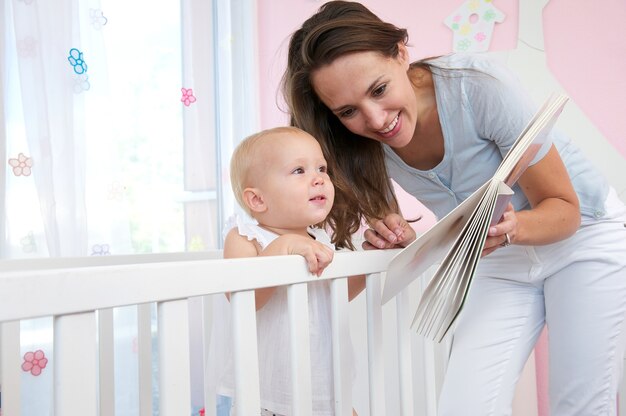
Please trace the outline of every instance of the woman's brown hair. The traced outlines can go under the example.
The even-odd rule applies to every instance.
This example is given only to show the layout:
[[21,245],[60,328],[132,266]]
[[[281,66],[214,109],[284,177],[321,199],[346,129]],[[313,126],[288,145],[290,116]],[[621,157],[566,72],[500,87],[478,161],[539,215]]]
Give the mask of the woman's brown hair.
[[339,120],[322,102],[316,94],[311,83],[312,72],[347,54],[358,52],[375,51],[386,57],[398,57],[400,43],[407,43],[408,35],[406,30],[384,22],[360,3],[344,1],[331,1],[326,3],[293,34],[289,44],[287,68],[283,76],[282,84],[283,92],[291,117],[291,124],[308,132],[319,141],[329,166],[329,173],[336,189],[335,204],[327,221],[333,232],[333,241],[337,247],[353,247],[351,237],[360,227],[363,220],[371,221],[382,218],[389,213],[399,211],[398,204],[386,170],[382,145],[378,142],[352,133]]

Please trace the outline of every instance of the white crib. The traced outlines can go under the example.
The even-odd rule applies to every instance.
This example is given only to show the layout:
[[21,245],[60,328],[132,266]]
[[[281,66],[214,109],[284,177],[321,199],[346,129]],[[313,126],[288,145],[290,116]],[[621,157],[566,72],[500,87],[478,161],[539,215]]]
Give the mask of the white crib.
[[[311,395],[308,341],[308,328],[297,323],[308,322],[307,282],[318,279],[308,273],[303,259],[298,256],[269,257],[249,259],[222,259],[219,251],[207,252],[27,260],[8,260],[0,262],[0,380],[3,416],[20,415],[20,360],[20,320],[53,315],[54,343],[51,369],[54,373],[54,416],[114,415],[113,308],[137,304],[138,333],[139,405],[135,415],[153,415],[151,307],[156,303],[158,314],[158,406],[160,415],[190,415],[189,301],[201,301],[202,339],[205,353],[203,359],[208,360],[211,329],[211,295],[233,292],[231,299],[236,385],[235,408],[237,415],[254,415],[259,413],[258,366],[253,288],[288,284],[289,313],[292,324],[291,342],[294,397],[293,415],[311,415]],[[390,375],[383,351],[390,336],[383,334],[383,308],[380,304],[382,275],[396,250],[337,253],[333,262],[319,279],[331,279],[334,383],[337,415],[352,415],[353,400],[345,337],[350,331],[350,314],[345,275],[367,274],[366,305],[366,341],[353,340],[354,344],[367,349],[367,366],[357,371],[357,377],[368,377],[369,393],[360,415],[389,415],[385,388],[390,385],[399,386],[394,405],[400,415],[434,415],[437,389],[445,361],[444,346],[422,341],[421,356],[416,358],[415,335],[408,329],[412,306],[408,290],[397,296],[393,319],[384,318],[398,328],[394,345],[397,350],[397,373]],[[215,375],[205,372],[204,399],[206,415],[214,415],[215,409]],[[414,380],[416,360],[423,380]],[[83,376],[75,377],[78,368]]]

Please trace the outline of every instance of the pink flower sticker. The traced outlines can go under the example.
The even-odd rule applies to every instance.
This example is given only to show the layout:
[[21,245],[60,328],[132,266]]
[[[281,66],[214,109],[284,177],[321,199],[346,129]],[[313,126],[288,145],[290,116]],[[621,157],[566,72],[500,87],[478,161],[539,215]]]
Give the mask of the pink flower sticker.
[[42,369],[46,367],[48,360],[42,350],[38,350],[34,352],[27,352],[24,356],[24,362],[21,367],[24,372],[30,372],[34,376],[38,376],[42,373]]
[[474,37],[476,41],[481,42],[488,38],[484,32],[477,32]]
[[19,153],[17,159],[11,157],[8,161],[9,165],[13,168],[13,172],[15,176],[29,176],[32,172],[31,168],[33,165],[32,159],[26,156],[22,153]]
[[190,104],[196,102],[196,98],[193,94],[193,90],[191,89],[181,88],[182,95],[181,100],[181,102],[183,102],[185,106],[190,106]]

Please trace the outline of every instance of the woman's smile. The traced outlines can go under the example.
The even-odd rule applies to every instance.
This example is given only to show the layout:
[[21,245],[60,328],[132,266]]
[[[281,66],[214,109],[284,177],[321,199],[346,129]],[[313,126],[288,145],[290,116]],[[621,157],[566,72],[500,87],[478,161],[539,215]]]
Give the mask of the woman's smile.
[[386,139],[391,138],[398,134],[401,129],[402,125],[401,120],[401,111],[396,116],[386,128],[377,132],[381,136]]

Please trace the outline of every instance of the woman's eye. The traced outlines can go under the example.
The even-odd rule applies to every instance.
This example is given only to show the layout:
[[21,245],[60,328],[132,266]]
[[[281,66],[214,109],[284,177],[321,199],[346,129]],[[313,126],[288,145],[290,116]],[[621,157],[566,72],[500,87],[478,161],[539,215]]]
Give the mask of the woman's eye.
[[386,84],[384,84],[380,86],[373,90],[372,95],[376,97],[380,96],[381,95],[385,92],[386,88]]
[[354,113],[354,109],[348,109],[343,111],[339,114],[340,118],[346,118],[351,117]]

